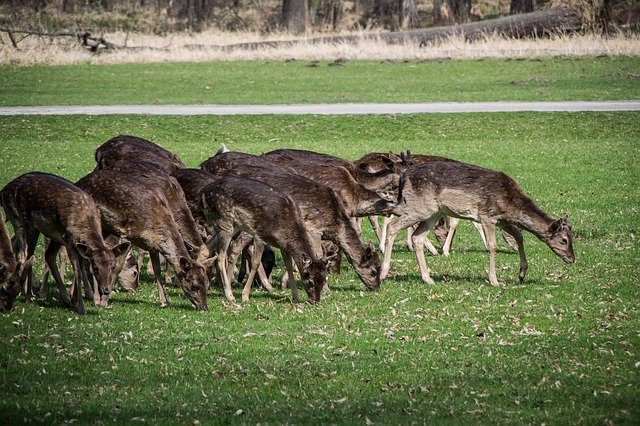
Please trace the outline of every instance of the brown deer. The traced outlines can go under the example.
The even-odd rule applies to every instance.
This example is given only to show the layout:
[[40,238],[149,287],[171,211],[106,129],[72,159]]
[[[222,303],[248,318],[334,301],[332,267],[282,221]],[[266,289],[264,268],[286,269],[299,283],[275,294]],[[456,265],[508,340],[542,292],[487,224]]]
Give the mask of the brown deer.
[[[226,253],[233,236],[240,229],[252,235],[258,236],[260,240],[274,247],[280,248],[289,276],[293,277],[293,262],[298,266],[303,284],[312,303],[319,302],[321,292],[326,283],[326,266],[322,259],[321,248],[314,245],[301,217],[300,210],[291,198],[274,188],[258,181],[232,176],[219,176],[217,181],[208,185],[202,192],[202,202],[207,221],[217,239],[216,251],[218,255],[218,267],[221,273],[225,289],[225,295],[230,302],[235,300],[231,290],[231,283],[226,270]],[[295,302],[300,301],[295,280],[291,280],[292,297]],[[246,285],[243,294],[243,300],[248,299],[248,289]],[[254,254],[254,261],[259,261],[260,255]]]
[[107,168],[120,161],[142,160],[151,162],[160,166],[167,171],[171,171],[185,166],[178,156],[154,143],[145,139],[139,137],[128,135],[119,135],[104,143],[96,149],[95,154],[97,169],[102,169]]
[[236,164],[244,164],[278,169],[282,171],[301,175],[326,185],[332,188],[343,204],[348,214],[353,217],[366,216],[373,214],[388,215],[388,211],[394,207],[394,201],[384,198],[376,192],[358,183],[345,168],[339,167],[293,161],[288,162],[279,160],[275,161],[276,156],[255,156],[243,153],[228,152],[213,156],[201,164],[201,169],[213,174],[219,174],[221,170],[232,170]]
[[160,273],[159,253],[165,257],[176,273],[178,283],[187,297],[197,309],[206,310],[208,281],[202,264],[192,259],[176,224],[167,200],[162,191],[141,179],[112,170],[97,170],[79,180],[76,185],[91,194],[99,208],[105,233],[125,238],[141,249],[149,251],[154,271],[154,275],[160,298],[161,306],[168,306],[168,301]]
[[[182,187],[188,207],[197,223],[203,229],[207,229],[206,219],[201,202],[201,191],[208,185],[216,181],[215,176],[203,170],[197,169],[184,168],[172,172],[172,175]],[[253,243],[254,237],[248,234],[242,232],[236,236],[229,250],[227,266],[232,269],[235,261],[241,254],[248,244]],[[273,291],[269,275],[265,270],[264,265],[260,265],[258,272],[259,277],[264,287],[269,291]],[[209,243],[214,242],[210,236]],[[231,275],[229,268],[227,272]],[[212,250],[211,246],[208,250]]]
[[262,182],[281,191],[290,197],[300,208],[303,220],[313,239],[316,246],[321,245],[321,239],[333,242],[346,256],[361,280],[368,289],[377,290],[380,285],[379,273],[380,269],[380,260],[371,243],[367,247],[362,243],[351,219],[347,214],[342,204],[335,194],[329,187],[299,175],[272,170],[263,167],[247,166],[238,163],[233,169],[227,170],[227,174],[241,176]]
[[406,183],[402,185],[395,214],[400,217],[389,225],[384,254],[384,258],[381,275],[383,279],[388,275],[393,244],[396,234],[402,229],[419,224],[412,237],[422,279],[428,283],[433,283],[426,265],[422,248],[422,240],[425,234],[444,215],[480,222],[486,238],[489,254],[489,282],[496,287],[499,283],[496,275],[495,258],[496,247],[495,230],[497,226],[511,235],[517,243],[520,259],[519,281],[523,282],[528,268],[521,229],[526,229],[548,245],[552,251],[567,263],[573,263],[575,259],[572,242],[572,231],[566,216],[555,221],[536,206],[534,202],[522,192],[513,179],[502,173],[458,162],[434,161],[410,168],[405,175]]
[[266,157],[270,159],[272,163],[287,165],[298,164],[298,167],[311,164],[328,166],[333,167],[341,167],[345,169],[361,184],[367,188],[374,191],[379,192],[394,190],[397,188],[399,180],[399,174],[402,170],[403,162],[399,164],[388,162],[385,167],[374,171],[368,171],[357,168],[352,162],[332,155],[307,150],[291,149],[278,149],[262,154],[262,157]]
[[25,271],[31,268],[33,257],[31,257],[24,263],[17,261],[13,251],[12,244],[6,228],[4,216],[0,210],[0,312],[7,312],[12,310],[13,302],[21,291],[21,283],[25,278],[23,275]]
[[[128,249],[131,244],[125,243],[110,247],[103,241],[99,210],[89,194],[61,177],[45,173],[31,172],[20,176],[7,184],[0,193],[0,202],[13,226],[16,240],[16,255],[19,262],[23,262],[32,256],[35,250],[40,232],[52,241],[45,255],[45,261],[57,284],[63,302],[69,306],[73,305],[78,313],[85,314],[80,285],[82,270],[81,258],[87,259],[96,280],[99,293],[105,295],[110,294],[114,278],[115,257]],[[55,261],[56,253],[62,245],[66,248],[74,270],[74,278],[70,300]],[[28,300],[32,297],[33,287],[33,274],[29,273],[25,296]]]
[[169,173],[157,165],[148,161],[138,160],[131,160],[127,161],[119,161],[110,165],[107,169],[112,170],[138,178],[144,181],[162,192],[166,198],[170,209],[181,236],[193,258],[201,262],[205,261],[209,254],[208,250],[204,244],[205,236],[202,235],[187,203],[183,189],[177,180]]

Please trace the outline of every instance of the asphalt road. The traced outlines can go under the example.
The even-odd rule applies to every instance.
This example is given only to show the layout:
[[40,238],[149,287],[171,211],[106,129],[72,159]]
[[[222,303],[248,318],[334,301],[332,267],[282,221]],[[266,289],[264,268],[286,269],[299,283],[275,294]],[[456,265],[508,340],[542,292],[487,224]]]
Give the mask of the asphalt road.
[[329,115],[394,114],[431,113],[508,112],[538,111],[546,112],[615,111],[640,111],[640,99],[630,101],[584,102],[524,102],[430,103],[387,104],[383,103],[351,104],[309,104],[279,105],[117,105],[95,106],[64,106],[0,107],[0,116],[23,115],[186,115],[262,115],[270,114],[279,115],[284,114],[301,115],[306,114]]

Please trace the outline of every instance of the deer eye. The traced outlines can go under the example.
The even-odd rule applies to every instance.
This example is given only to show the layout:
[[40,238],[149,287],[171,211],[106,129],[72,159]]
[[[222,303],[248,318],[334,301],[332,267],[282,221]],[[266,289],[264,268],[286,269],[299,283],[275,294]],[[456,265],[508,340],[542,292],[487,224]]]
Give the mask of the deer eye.
[[561,239],[561,243],[564,245],[567,245],[568,243],[568,242],[567,238],[562,237],[564,238]]

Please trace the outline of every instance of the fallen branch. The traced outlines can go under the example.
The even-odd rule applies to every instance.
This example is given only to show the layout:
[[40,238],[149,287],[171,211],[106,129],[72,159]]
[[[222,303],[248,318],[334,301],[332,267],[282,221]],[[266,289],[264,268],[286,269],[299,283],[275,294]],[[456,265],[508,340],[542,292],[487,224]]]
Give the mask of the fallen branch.
[[292,46],[303,43],[318,44],[327,43],[342,44],[353,44],[363,40],[379,40],[391,44],[397,44],[409,42],[419,43],[420,46],[446,39],[452,36],[459,35],[470,41],[477,40],[490,35],[496,35],[510,38],[539,37],[557,33],[575,32],[582,29],[582,22],[578,16],[566,9],[553,9],[551,10],[515,15],[489,20],[460,25],[375,34],[371,34],[348,36],[330,36],[307,39],[243,43],[214,47],[228,51],[243,49],[276,48],[286,46]]

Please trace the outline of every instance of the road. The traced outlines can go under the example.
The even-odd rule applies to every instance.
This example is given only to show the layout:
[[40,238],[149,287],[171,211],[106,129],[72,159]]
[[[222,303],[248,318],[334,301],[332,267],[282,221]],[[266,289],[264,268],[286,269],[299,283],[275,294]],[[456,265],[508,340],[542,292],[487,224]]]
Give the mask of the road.
[[377,103],[355,104],[305,104],[283,105],[117,105],[95,106],[66,106],[0,107],[0,116],[27,115],[177,115],[263,115],[270,114],[279,115],[286,114],[299,115],[306,114],[329,115],[395,114],[432,113],[509,112],[523,112],[527,111],[550,112],[610,111],[640,111],[640,99],[629,101],[583,102],[485,102],[463,103],[452,102],[438,103],[409,103],[405,104]]

